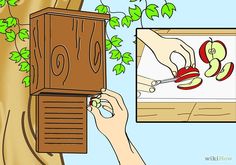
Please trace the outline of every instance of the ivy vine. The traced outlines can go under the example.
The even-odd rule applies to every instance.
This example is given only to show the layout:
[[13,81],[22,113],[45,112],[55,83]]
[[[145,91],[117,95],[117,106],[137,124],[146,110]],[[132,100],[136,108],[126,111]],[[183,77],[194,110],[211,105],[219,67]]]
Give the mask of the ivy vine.
[[[160,10],[162,18],[163,17],[167,16],[169,18],[173,17],[172,16],[174,11],[176,11],[176,8],[174,4],[166,1],[167,0],[164,0],[164,3],[161,8],[161,10],[157,4],[150,3],[152,4],[148,4],[147,0],[129,0],[131,4],[132,3],[133,3],[132,7],[128,7],[128,11],[111,11],[110,7],[108,5],[104,4],[102,0],[100,0],[100,4],[94,9],[99,13],[104,14],[110,14],[111,18],[107,21],[106,20],[106,25],[110,25],[105,28],[110,28],[114,30],[117,28],[125,27],[127,28],[131,27],[133,22],[140,21],[140,27],[143,28],[143,16],[145,12],[145,14],[147,18],[153,21],[155,17],[160,17],[159,13],[159,9]],[[106,50],[110,55],[110,59],[118,61],[117,62],[117,64],[113,67],[113,71],[117,74],[115,75],[120,75],[121,73],[125,73],[126,69],[126,66],[130,65],[130,63],[134,61],[131,52],[127,51],[123,53],[122,53],[120,49],[122,45],[123,40],[117,35],[111,36],[110,38],[108,33],[106,31]],[[145,7],[143,8],[140,7],[140,3],[144,3],[143,2],[145,3]],[[122,17],[119,16],[122,15]]]
[[[19,38],[21,41],[26,42],[29,38],[29,33],[28,29],[22,28],[18,18],[17,18],[12,15],[11,8],[17,6],[17,4],[18,0],[0,0],[0,8],[4,7],[4,6],[8,8],[10,15],[9,17],[4,19],[0,19],[0,34],[5,35],[5,40],[10,43],[14,42],[15,50],[11,52],[10,51],[10,55],[9,59],[19,65],[19,71],[29,73],[30,69],[29,58],[30,54],[30,50],[26,47],[19,49],[16,39]],[[30,79],[29,75],[28,75],[23,78],[22,82],[27,88],[30,84]]]

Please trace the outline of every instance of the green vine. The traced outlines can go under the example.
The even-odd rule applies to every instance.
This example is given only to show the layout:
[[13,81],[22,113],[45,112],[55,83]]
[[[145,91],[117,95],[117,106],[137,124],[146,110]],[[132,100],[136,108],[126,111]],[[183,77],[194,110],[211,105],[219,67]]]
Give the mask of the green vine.
[[[5,40],[10,43],[13,42],[15,47],[15,51],[10,52],[10,56],[9,59],[14,62],[18,64],[19,68],[19,71],[29,73],[30,69],[29,58],[30,54],[30,50],[26,47],[19,49],[17,43],[16,39],[18,38],[22,41],[24,42],[29,39],[29,33],[28,29],[22,28],[19,26],[21,25],[18,18],[17,18],[12,15],[11,8],[18,5],[17,4],[18,0],[0,0],[0,8],[4,7],[4,6],[8,8],[10,15],[9,17],[4,19],[0,19],[0,34],[5,35]],[[23,78],[22,83],[24,83],[25,87],[29,87],[30,83],[30,79],[29,75],[28,75]]]
[[[132,24],[133,22],[140,21],[140,27],[143,28],[143,16],[146,15],[147,19],[154,21],[154,17],[159,17],[159,10],[161,10],[161,16],[165,18],[165,14],[168,18],[172,18],[173,12],[177,10],[176,9],[175,5],[164,0],[164,4],[162,5],[161,9],[155,4],[148,4],[147,0],[136,0],[130,0],[131,3],[134,3],[133,7],[128,7],[127,15],[125,12],[121,11],[111,11],[110,7],[108,5],[104,4],[102,0],[100,0],[100,5],[98,5],[95,9],[98,13],[105,14],[110,14],[111,18],[106,22],[106,24],[110,25],[105,27],[113,29],[124,27],[129,28]],[[106,50],[110,55],[110,59],[115,60],[117,60],[117,64],[113,67],[113,71],[115,71],[117,76],[118,75],[122,74],[120,73],[125,73],[127,65],[131,65],[129,64],[134,61],[131,52],[127,51],[123,54],[120,49],[122,47],[121,43],[124,41],[117,35],[115,35],[111,37],[110,38],[106,30]],[[140,3],[144,1],[145,5],[144,9],[140,7]],[[122,17],[118,16],[122,15]]]

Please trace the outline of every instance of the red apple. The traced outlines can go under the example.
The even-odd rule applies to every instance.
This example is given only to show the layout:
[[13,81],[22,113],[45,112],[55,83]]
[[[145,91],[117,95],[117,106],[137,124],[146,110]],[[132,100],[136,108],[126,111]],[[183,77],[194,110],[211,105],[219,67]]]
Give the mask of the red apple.
[[191,66],[187,69],[184,67],[178,70],[176,76],[176,77],[180,77],[184,75],[185,74],[192,72],[200,73],[198,72],[200,71],[196,68],[194,68]]
[[190,90],[198,87],[202,84],[203,80],[199,77],[195,77],[197,78],[193,78],[192,81],[186,84],[180,84],[176,87],[183,90]]
[[210,40],[205,41],[201,46],[199,50],[199,54],[202,61],[206,63],[209,63],[212,59],[216,58],[221,61],[223,61],[225,58],[227,54],[227,50],[225,44],[221,41],[218,40],[214,41],[213,41],[211,37]]
[[177,83],[182,81],[187,80],[191,78],[198,77],[200,76],[200,74],[195,72],[191,72],[187,74],[185,74],[185,75],[180,77],[176,80],[174,81]]
[[215,58],[216,59],[211,60],[210,63],[210,68],[205,72],[205,76],[207,77],[211,77],[215,76],[219,73],[221,68],[221,64],[220,60],[219,60]]
[[198,77],[200,74],[198,69],[196,68],[190,67],[187,69],[184,67],[179,70],[178,71],[176,76],[177,80],[176,78],[175,82],[180,82],[191,78]]
[[226,63],[219,74],[217,75],[216,80],[221,81],[225,80],[229,77],[230,77],[234,69],[234,64],[231,62],[227,63]]

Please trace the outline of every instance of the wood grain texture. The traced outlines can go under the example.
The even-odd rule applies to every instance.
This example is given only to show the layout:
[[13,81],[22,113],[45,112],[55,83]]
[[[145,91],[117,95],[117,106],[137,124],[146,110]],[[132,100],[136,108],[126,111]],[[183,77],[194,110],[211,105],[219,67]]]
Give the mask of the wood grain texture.
[[199,102],[201,103],[193,103],[185,102],[178,103],[174,102],[162,103],[153,102],[147,103],[149,102],[145,103],[138,103],[137,106],[137,121],[140,122],[146,122],[144,121],[152,122],[173,121],[182,122],[191,121],[202,122],[206,121],[219,122],[236,121],[236,104],[235,102],[229,103],[224,102],[214,103],[210,102],[206,103]]
[[82,18],[77,15],[65,16],[54,14],[58,10],[54,9],[52,13],[47,14],[50,10],[46,9],[46,14],[37,15],[38,16],[31,19],[31,27],[30,31],[31,35],[31,46],[30,46],[32,54],[31,63],[31,74],[32,78],[31,85],[31,94],[36,95],[40,93],[56,92],[61,93],[87,94],[87,95],[99,93],[102,88],[106,88],[106,74],[105,39],[105,25],[104,21],[87,18],[89,19]]
[[36,97],[37,126],[36,130],[37,140],[36,150],[39,152],[50,152],[75,153],[73,152],[80,153],[87,153],[87,118],[86,101],[86,97],[74,96],[66,95],[68,96],[62,95],[40,95]]
[[156,29],[155,31],[159,32],[157,33],[164,36],[172,35],[175,36],[192,36],[190,35],[199,36],[206,36],[210,35],[221,36],[235,36],[236,34],[236,29],[199,29],[195,28],[197,29]]

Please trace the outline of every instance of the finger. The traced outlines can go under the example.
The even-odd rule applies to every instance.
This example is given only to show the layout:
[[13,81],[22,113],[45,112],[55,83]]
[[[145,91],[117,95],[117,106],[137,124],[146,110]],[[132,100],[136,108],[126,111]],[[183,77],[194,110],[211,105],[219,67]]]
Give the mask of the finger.
[[173,76],[175,77],[177,73],[178,69],[175,63],[172,62],[170,58],[169,62],[168,60],[164,65],[168,67],[171,71]]
[[88,109],[87,110],[92,113],[96,121],[99,121],[103,119],[103,117],[99,109],[95,107],[91,106],[90,106],[86,108]]
[[106,106],[102,106],[103,109],[111,113],[112,115],[113,113],[113,111],[110,107]]
[[139,91],[147,92],[151,93],[155,92],[155,88],[149,85],[141,84],[143,83],[138,83],[137,88]]
[[107,102],[103,102],[102,100],[101,105],[103,106],[110,107],[108,108],[112,109],[112,107],[110,103]]
[[191,66],[191,61],[189,52],[183,48],[184,47],[180,45],[177,50],[176,48],[176,50],[180,55],[181,53],[181,55],[185,60],[185,67],[187,67]]
[[110,104],[114,112],[115,114],[119,108],[120,109],[122,110],[121,106],[119,105],[117,99],[105,93],[102,93],[99,98],[102,100],[107,100]]
[[137,82],[148,85],[152,85],[153,86],[157,85],[157,82],[154,80],[153,79],[138,75],[137,78]]
[[102,93],[106,94],[116,99],[117,103],[118,103],[122,110],[126,110],[126,107],[124,103],[123,97],[119,94],[113,91],[106,89],[102,89]]
[[190,56],[191,64],[191,66],[195,67],[196,66],[195,53],[193,49],[188,45],[184,42],[182,40],[181,46],[186,50],[187,50]]

